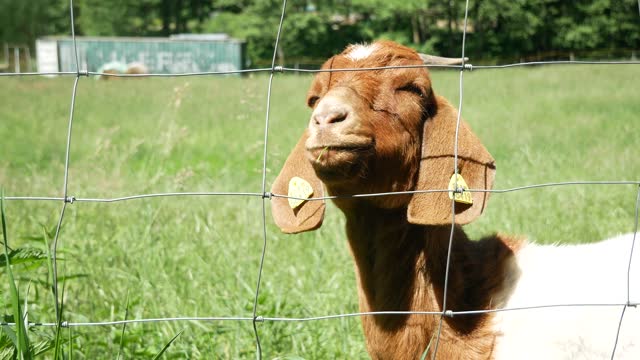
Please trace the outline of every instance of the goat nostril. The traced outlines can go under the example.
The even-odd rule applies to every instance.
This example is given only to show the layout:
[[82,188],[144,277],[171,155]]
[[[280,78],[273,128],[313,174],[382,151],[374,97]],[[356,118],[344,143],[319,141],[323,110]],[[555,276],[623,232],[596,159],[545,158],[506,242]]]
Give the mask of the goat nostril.
[[332,114],[335,116],[330,117],[328,123],[336,123],[344,121],[347,117],[348,113],[344,112],[340,112],[342,113],[338,113]]
[[341,112],[320,113],[313,116],[313,120],[315,125],[328,125],[340,122],[346,120],[348,116],[348,112],[344,112],[340,111]]

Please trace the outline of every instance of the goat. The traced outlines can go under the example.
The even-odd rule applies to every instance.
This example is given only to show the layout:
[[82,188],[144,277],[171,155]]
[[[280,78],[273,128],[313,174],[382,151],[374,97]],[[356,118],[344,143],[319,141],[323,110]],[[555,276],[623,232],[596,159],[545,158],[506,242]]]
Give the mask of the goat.
[[[148,74],[149,70],[147,66],[140,62],[134,62],[127,64],[117,61],[113,61],[102,65],[97,71],[98,73],[107,74],[111,74],[120,75],[118,74],[137,75]],[[99,79],[108,80],[110,76],[99,75]]]
[[[567,246],[541,246],[516,237],[497,234],[475,241],[469,239],[461,227],[483,214],[491,192],[466,192],[471,198],[466,203],[452,201],[447,192],[419,192],[415,190],[446,189],[454,172],[454,141],[458,112],[442,97],[434,93],[428,72],[423,66],[403,69],[317,73],[308,93],[307,102],[312,111],[308,127],[287,159],[272,187],[272,193],[304,198],[334,196],[333,201],[346,217],[346,234],[355,266],[360,312],[439,312],[443,311],[444,282],[449,239],[453,233],[446,308],[456,311],[485,310],[559,304],[633,304],[640,300],[640,266],[637,255],[632,265],[630,299],[627,298],[627,266],[633,233],[595,244]],[[612,351],[622,306],[556,307],[444,317],[437,355],[443,359],[581,359],[608,358]],[[431,356],[435,350],[433,340],[439,326],[440,316],[404,313],[362,316],[362,324],[368,352],[373,359],[417,359],[426,351]],[[421,65],[426,57],[406,47],[390,42],[377,42],[370,45],[353,45],[326,61],[321,69],[358,68],[403,65]],[[457,168],[470,189],[492,189],[495,173],[495,160],[463,120],[459,128],[459,150]],[[272,199],[272,214],[277,225],[287,234],[317,229],[323,221],[325,206],[323,201],[291,201],[282,195]],[[626,308],[616,354],[618,359],[640,359],[640,312],[632,305]],[[407,191],[414,193],[355,198],[351,195]],[[306,188],[302,196],[288,193],[292,181]],[[450,223],[455,210],[455,225]]]

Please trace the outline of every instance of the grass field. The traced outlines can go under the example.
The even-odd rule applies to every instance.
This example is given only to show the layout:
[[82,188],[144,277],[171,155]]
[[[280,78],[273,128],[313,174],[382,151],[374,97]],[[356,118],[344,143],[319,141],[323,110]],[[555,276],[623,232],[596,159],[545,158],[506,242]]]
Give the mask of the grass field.
[[[192,316],[251,316],[263,238],[261,199],[257,197],[171,197],[98,204],[79,202],[68,205],[59,242],[60,275],[65,274],[64,320],[75,322]],[[78,91],[70,159],[69,194],[83,198],[112,198],[127,195],[181,191],[260,192],[267,77],[213,77],[103,81],[81,78]],[[496,189],[548,182],[580,180],[640,180],[640,104],[638,66],[556,66],[466,73],[463,115],[494,156],[498,165]],[[317,232],[293,236],[281,234],[267,214],[268,240],[258,314],[271,317],[302,317],[357,312],[357,299],[353,269],[345,241],[341,213],[330,206],[324,226]],[[68,117],[73,78],[0,78],[0,183],[7,196],[61,196]],[[497,231],[527,235],[538,242],[565,243],[588,242],[633,230],[637,186],[593,186],[552,187],[493,195],[486,215],[467,228],[474,237]],[[166,353],[165,358],[256,358],[252,322],[215,321],[211,322],[166,322],[123,326],[73,327],[70,346],[74,359],[153,357],[174,336],[184,330]],[[296,359],[367,358],[358,318],[319,321],[258,324],[264,358]],[[267,180],[270,184],[305,125],[310,112],[303,106],[310,76],[276,76],[272,102]],[[53,229],[59,217],[61,202],[6,201],[9,246],[43,249],[43,228]],[[46,286],[46,263],[13,266],[22,297],[27,297],[30,322],[55,322],[52,297]],[[455,72],[434,72],[434,89],[458,104],[458,76]],[[11,314],[7,275],[0,269],[1,305],[5,314]],[[33,342],[53,335],[53,329],[38,328],[32,331]]]

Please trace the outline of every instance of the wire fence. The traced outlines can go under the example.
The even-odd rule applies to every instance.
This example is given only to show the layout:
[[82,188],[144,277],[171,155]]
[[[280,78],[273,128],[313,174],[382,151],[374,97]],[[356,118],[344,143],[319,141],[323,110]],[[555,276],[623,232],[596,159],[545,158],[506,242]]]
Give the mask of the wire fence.
[[[618,303],[598,303],[542,304],[513,308],[482,309],[467,311],[458,311],[447,308],[448,281],[455,223],[455,200],[452,199],[452,223],[448,246],[443,295],[441,311],[387,311],[348,313],[308,317],[266,317],[259,315],[258,303],[267,245],[267,226],[266,205],[273,198],[287,198],[311,201],[317,201],[341,198],[352,198],[390,196],[404,194],[452,192],[448,189],[435,189],[425,190],[303,198],[267,192],[267,177],[269,130],[273,78],[278,73],[311,73],[385,70],[429,67],[459,70],[459,99],[454,150],[454,164],[458,164],[458,136],[464,100],[464,71],[546,65],[640,65],[640,61],[541,61],[494,65],[473,66],[464,58],[467,32],[469,1],[466,0],[461,51],[462,65],[445,65],[391,66],[364,68],[300,69],[288,68],[276,65],[277,50],[282,34],[282,29],[287,7],[287,0],[283,1],[271,66],[267,68],[249,69],[231,71],[199,72],[172,74],[117,74],[81,71],[78,59],[73,8],[73,0],[69,0],[71,35],[73,40],[76,71],[60,72],[0,73],[0,77],[52,75],[75,77],[71,95],[66,142],[62,196],[5,196],[6,201],[49,201],[62,202],[52,245],[53,283],[55,302],[56,322],[28,322],[26,326],[61,327],[65,328],[76,327],[109,326],[142,323],[193,321],[231,321],[252,323],[255,338],[257,359],[262,359],[262,349],[257,324],[265,322],[305,322],[380,315],[419,315],[440,316],[432,359],[436,359],[442,328],[442,323],[445,317],[472,315],[551,308],[584,307],[622,307],[615,343],[612,344],[611,359],[615,357],[620,329],[627,307],[635,307],[640,304],[630,301],[630,272],[639,225],[640,199],[640,180],[580,181],[569,181],[527,185],[505,189],[482,189],[454,190],[472,192],[505,193],[548,187],[571,186],[602,186],[635,185],[637,189],[634,214],[634,235],[629,253],[627,277],[627,301]],[[68,205],[78,202],[108,203],[129,201],[148,198],[171,197],[189,197],[213,196],[258,197],[262,199],[262,244],[251,317],[220,316],[216,317],[183,317],[128,319],[117,321],[67,322],[62,317],[60,296],[58,292],[57,259],[56,253],[60,238],[60,231]],[[250,73],[269,73],[265,116],[261,192],[179,192],[138,194],[114,198],[86,198],[68,194],[70,154],[72,142],[74,114],[78,84],[81,78],[95,75],[113,77],[175,77],[225,75]],[[1,322],[1,326],[15,326],[15,323]],[[459,170],[454,166],[454,175]]]

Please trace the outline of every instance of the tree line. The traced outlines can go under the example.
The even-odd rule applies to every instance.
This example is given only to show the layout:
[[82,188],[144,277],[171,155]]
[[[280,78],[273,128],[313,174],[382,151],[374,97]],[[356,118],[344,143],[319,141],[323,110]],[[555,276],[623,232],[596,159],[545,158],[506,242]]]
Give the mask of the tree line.
[[[597,57],[627,56],[640,48],[640,17],[638,0],[470,0],[468,13],[466,52],[472,59],[483,59],[487,61],[549,58],[598,51]],[[342,50],[347,44],[385,38],[400,42],[424,52],[455,56],[460,54],[465,6],[465,1],[456,0],[289,0],[278,55],[281,62],[316,62]],[[248,57],[254,66],[266,63],[271,59],[282,6],[282,0],[74,0],[75,34],[90,36],[166,36],[178,33],[224,33],[246,41]],[[33,44],[39,36],[70,34],[69,0],[0,0],[0,39],[4,42]]]

